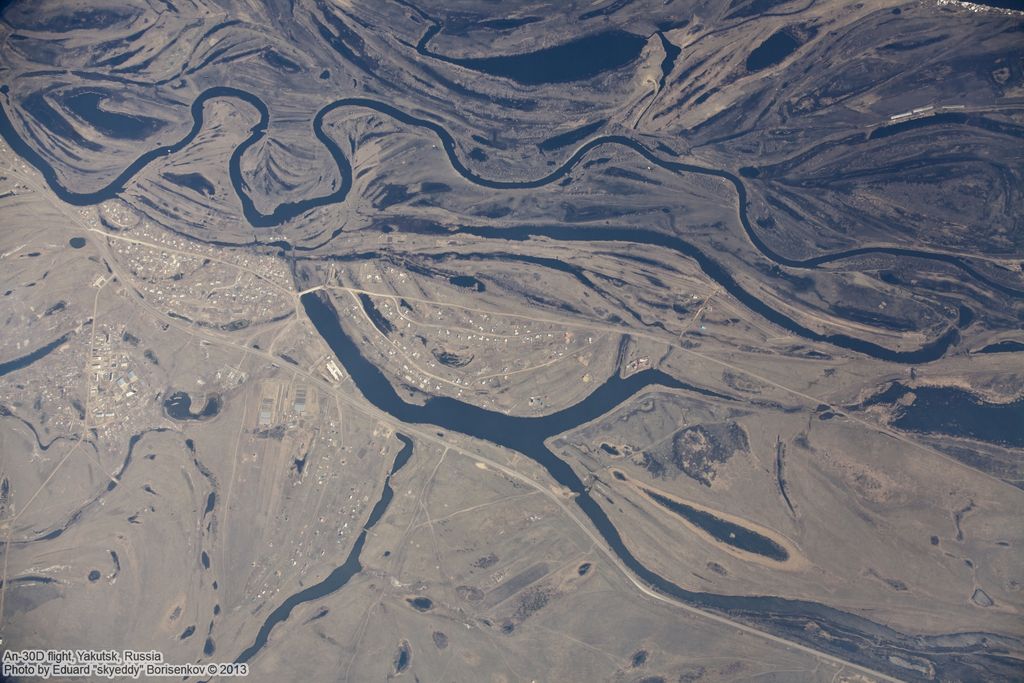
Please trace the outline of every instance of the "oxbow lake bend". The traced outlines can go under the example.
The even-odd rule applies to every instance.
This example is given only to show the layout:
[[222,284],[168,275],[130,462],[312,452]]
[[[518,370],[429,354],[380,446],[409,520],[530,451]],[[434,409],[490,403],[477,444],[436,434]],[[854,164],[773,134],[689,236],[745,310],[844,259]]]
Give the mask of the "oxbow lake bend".
[[[343,98],[322,107],[313,117],[312,132],[331,154],[342,178],[339,188],[328,194],[278,205],[269,215],[261,213],[245,189],[240,162],[247,150],[265,135],[271,115],[265,103],[257,96],[237,88],[218,86],[202,92],[191,105],[193,128],[179,141],[142,154],[105,187],[91,192],[75,192],[62,185],[53,167],[17,134],[4,106],[0,106],[0,133],[16,152],[41,172],[52,189],[61,199],[73,205],[94,205],[116,197],[138,172],[154,160],[180,151],[191,143],[204,126],[204,103],[217,98],[234,98],[255,108],[260,119],[251,129],[249,137],[234,149],[229,161],[229,175],[247,221],[255,228],[277,227],[319,207],[344,202],[352,186],[352,170],[347,157],[323,129],[324,117],[343,107],[359,107],[385,114],[406,125],[427,129],[438,137],[453,169],[471,183],[493,189],[526,189],[544,186],[565,177],[591,150],[604,145],[618,145],[632,150],[651,163],[674,173],[690,173],[723,178],[731,184],[737,193],[737,217],[751,244],[765,257],[786,267],[810,269],[854,256],[879,253],[941,261],[957,267],[971,277],[1011,297],[1024,298],[1024,291],[995,281],[979,272],[965,258],[919,250],[890,247],[860,248],[800,260],[788,258],[773,251],[754,230],[747,214],[747,191],[740,177],[727,171],[666,160],[632,138],[616,135],[598,136],[579,146],[559,167],[539,179],[518,181],[496,181],[477,175],[460,160],[454,138],[438,123],[408,114],[388,104],[367,98]],[[891,362],[921,364],[940,358],[960,339],[956,323],[951,323],[945,333],[915,350],[895,350],[846,335],[819,333],[761,302],[757,296],[743,289],[720,263],[690,243],[678,237],[639,228],[570,229],[533,227],[520,229],[520,235],[541,235],[564,240],[601,240],[624,241],[670,249],[696,261],[704,272],[752,311],[804,339],[825,343]],[[986,128],[997,124],[981,117],[960,114],[931,116],[935,123],[955,123]],[[897,133],[912,124],[915,128],[932,124],[928,118],[876,128],[869,137]],[[495,230],[467,228],[491,236],[516,240],[514,229]],[[758,177],[758,169],[741,169],[741,176]],[[9,87],[0,85],[0,93],[9,94]]]

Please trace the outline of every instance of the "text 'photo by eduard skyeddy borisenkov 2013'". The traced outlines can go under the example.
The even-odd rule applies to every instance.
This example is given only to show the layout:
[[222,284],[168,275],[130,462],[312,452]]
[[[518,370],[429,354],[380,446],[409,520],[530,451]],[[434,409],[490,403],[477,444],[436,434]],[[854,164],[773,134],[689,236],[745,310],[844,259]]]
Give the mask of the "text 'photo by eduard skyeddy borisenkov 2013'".
[[0,0],[0,680],[259,682],[835,682],[1024,681],[1024,5],[1016,0],[507,0]]

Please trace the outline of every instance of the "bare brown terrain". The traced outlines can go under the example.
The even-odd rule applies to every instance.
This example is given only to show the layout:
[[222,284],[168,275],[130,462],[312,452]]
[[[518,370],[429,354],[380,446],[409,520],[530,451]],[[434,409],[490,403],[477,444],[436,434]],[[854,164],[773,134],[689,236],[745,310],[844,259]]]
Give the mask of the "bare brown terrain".
[[1024,14],[999,3],[747,0],[690,2],[177,2],[14,2],[0,3],[0,630],[3,650],[158,650],[172,664],[243,664],[250,681],[984,681],[1021,679],[1024,464],[1024,182]]

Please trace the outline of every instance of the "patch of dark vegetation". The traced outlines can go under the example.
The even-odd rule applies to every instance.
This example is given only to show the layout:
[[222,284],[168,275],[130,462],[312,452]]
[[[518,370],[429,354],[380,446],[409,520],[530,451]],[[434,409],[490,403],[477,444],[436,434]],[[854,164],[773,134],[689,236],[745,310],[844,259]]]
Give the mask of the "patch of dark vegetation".
[[608,177],[624,179],[648,185],[657,186],[663,185],[662,183],[644,175],[633,171],[616,167],[612,167],[603,170],[601,174]]
[[554,136],[543,141],[536,146],[542,151],[553,151],[580,141],[591,135],[600,129],[607,121],[605,118]]
[[646,650],[640,649],[633,654],[631,658],[631,666],[634,668],[638,668],[644,666],[648,660],[649,654]]
[[237,331],[249,327],[251,321],[243,319],[229,322],[229,323],[218,325],[219,329],[229,332]]
[[403,185],[391,184],[386,184],[382,190],[378,192],[372,204],[375,209],[382,210],[405,201],[412,196],[407,187]]
[[323,618],[329,614],[329,608],[321,606],[314,615],[308,618],[305,623],[309,623]]
[[265,62],[270,65],[287,73],[292,74],[297,73],[302,70],[300,65],[276,51],[272,49],[268,48],[263,51],[262,56]]
[[283,425],[277,425],[268,429],[257,430],[254,434],[257,438],[274,439],[272,440],[282,441],[286,431],[286,427]]
[[484,598],[484,594],[482,590],[474,587],[464,585],[456,586],[456,593],[460,599],[470,602],[478,602]]
[[533,586],[522,593],[517,600],[516,609],[513,615],[513,619],[517,622],[521,622],[528,618],[546,606],[554,595],[556,590],[549,586]]
[[433,349],[431,352],[437,361],[443,365],[450,367],[461,368],[470,364],[474,359],[473,355],[466,357],[460,356],[456,354],[438,349]]
[[722,378],[723,382],[732,388],[745,393],[756,395],[762,393],[764,386],[762,383],[743,373],[726,370],[722,372]]
[[733,0],[728,8],[734,10],[724,18],[727,20],[750,17],[764,14],[780,5],[786,4],[790,0],[753,0],[749,3],[742,0]]
[[66,302],[62,300],[52,305],[46,309],[43,316],[51,316],[57,313],[66,309]]
[[659,478],[663,478],[667,472],[667,468],[663,461],[647,452],[643,452],[640,456],[640,464],[652,477]]
[[484,569],[489,568],[497,563],[499,559],[494,553],[490,553],[487,555],[479,558],[471,564],[474,568]]
[[680,673],[677,679],[678,683],[695,683],[704,679],[706,671],[705,667],[699,666]]
[[837,315],[852,321],[895,331],[906,332],[918,329],[918,323],[914,320],[884,315],[874,310],[867,310],[855,307],[838,304],[833,304],[828,308]]
[[795,510],[788,493],[787,484],[785,477],[785,445],[777,435],[776,449],[775,470],[777,484],[781,495],[791,513],[795,515]]
[[423,182],[420,186],[420,192],[427,194],[432,194],[447,193],[452,191],[452,187],[444,183],[436,182],[431,182]]
[[434,631],[432,634],[432,639],[434,643],[437,648],[442,650],[447,648],[449,643],[449,639],[447,635],[440,631]]
[[448,278],[450,283],[461,288],[470,289],[478,292],[482,292],[486,290],[485,285],[476,278],[471,276],[453,276]]
[[710,486],[716,475],[719,467],[730,459],[735,453],[748,450],[749,446],[746,434],[742,428],[733,421],[691,426],[678,431],[672,439],[672,450],[669,458],[671,463],[688,476],[706,486]]
[[907,591],[908,587],[904,581],[885,577],[881,575],[873,569],[869,569],[866,573],[870,576],[876,578],[884,583],[894,590],[900,592]]

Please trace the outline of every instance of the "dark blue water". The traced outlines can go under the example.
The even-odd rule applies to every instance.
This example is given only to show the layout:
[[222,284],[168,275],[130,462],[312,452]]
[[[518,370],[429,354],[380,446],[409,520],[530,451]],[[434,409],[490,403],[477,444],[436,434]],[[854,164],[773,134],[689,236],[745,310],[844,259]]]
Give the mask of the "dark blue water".
[[[456,141],[443,127],[432,121],[410,115],[388,104],[365,98],[349,98],[334,101],[320,110],[313,119],[313,133],[325,146],[336,163],[341,179],[339,187],[329,194],[280,205],[270,214],[259,213],[249,195],[240,170],[240,160],[245,151],[265,135],[270,115],[266,106],[256,95],[234,88],[216,87],[202,92],[192,104],[193,127],[179,142],[143,154],[106,187],[93,192],[73,192],[61,185],[54,169],[17,134],[4,108],[0,106],[0,133],[16,152],[41,172],[54,192],[64,201],[77,206],[98,204],[116,196],[135,174],[155,159],[181,150],[191,142],[202,128],[204,102],[223,97],[238,99],[254,107],[260,115],[260,120],[251,130],[251,135],[233,153],[229,162],[230,177],[247,221],[255,228],[276,227],[316,208],[344,201],[351,188],[351,166],[342,151],[322,130],[323,120],[331,112],[344,107],[361,107],[387,115],[404,124],[430,130],[438,137],[453,169],[469,182],[492,189],[532,189],[559,181],[574,169],[590,151],[604,145],[619,145],[631,149],[653,164],[675,173],[691,173],[722,178],[732,184],[738,195],[738,218],[749,240],[764,256],[781,265],[793,268],[812,268],[853,257],[876,254],[912,257],[948,263],[995,290],[1016,298],[1024,298],[1024,292],[991,280],[975,269],[963,258],[918,250],[898,248],[860,248],[804,259],[792,259],[775,252],[761,239],[748,218],[746,189],[739,177],[723,170],[663,160],[642,144],[624,136],[612,135],[595,138],[581,146],[559,166],[546,175],[533,180],[501,181],[485,178],[471,171],[458,157]],[[978,117],[969,117],[963,114],[944,114],[884,128],[896,132],[904,126],[933,125],[937,123],[956,123],[989,129],[1008,125]],[[741,176],[758,177],[758,169],[741,168]],[[7,86],[0,86],[0,92],[8,92]]]
[[969,0],[972,2],[979,5],[1001,9],[1009,9],[1021,11],[1024,11],[1024,0]]
[[858,352],[872,357],[899,363],[920,364],[941,358],[951,346],[959,341],[959,333],[956,326],[952,326],[939,338],[917,349],[905,351],[895,351],[867,341],[840,334],[823,334],[810,329],[768,305],[757,296],[743,289],[735,280],[726,268],[693,245],[675,236],[642,229],[597,227],[589,226],[585,229],[569,226],[523,226],[496,230],[488,228],[462,228],[459,232],[483,236],[497,236],[509,240],[525,240],[535,236],[546,237],[562,241],[608,241],[647,244],[670,249],[695,260],[704,272],[750,310],[779,326],[806,339],[826,343]]
[[272,66],[288,73],[297,73],[302,70],[300,65],[272,49],[263,50],[262,56],[265,61]]
[[65,116],[50,105],[43,93],[37,92],[25,98],[22,103],[23,109],[45,127],[57,136],[80,146],[84,149],[95,152],[100,152],[103,148],[99,144],[82,136]]
[[746,69],[750,72],[758,71],[772,66],[781,62],[795,51],[799,47],[800,43],[784,30],[777,32],[764,41],[750,53],[746,61]]
[[417,598],[407,599],[407,602],[418,611],[423,612],[429,611],[433,607],[433,602],[429,598],[423,597],[415,597]]
[[391,478],[408,462],[413,453],[413,443],[409,438],[401,434],[395,435],[403,444],[385,481],[381,497],[374,506],[362,530],[344,563],[336,568],[322,581],[308,587],[289,597],[266,618],[253,643],[236,658],[235,663],[247,662],[265,646],[274,627],[279,623],[288,619],[295,607],[301,604],[322,598],[340,589],[354,576],[363,570],[359,558],[366,539],[367,532],[379,521],[393,498],[393,491],[390,485]]
[[572,82],[592,78],[604,72],[622,67],[636,60],[646,43],[645,37],[620,30],[610,30],[576,39],[569,42],[532,52],[512,55],[472,58],[454,58],[431,52],[426,46],[430,39],[440,31],[435,27],[426,33],[418,46],[420,54],[494,76],[507,78],[526,85]]
[[634,2],[634,0],[613,0],[606,4],[602,2],[592,3],[598,6],[579,15],[577,20],[586,21],[598,17],[608,17]]
[[874,129],[867,138],[871,140],[883,139],[911,130],[945,124],[962,124],[968,122],[968,117],[965,113],[951,112],[945,112],[919,118],[914,118],[902,122],[890,124]]
[[229,160],[229,174],[247,220],[253,227],[264,228],[277,226],[315,208],[343,201],[351,188],[351,169],[347,159],[340,149],[322,130],[323,117],[341,106],[345,106],[345,100],[327,106],[314,116],[313,133],[329,151],[336,162],[342,177],[339,189],[324,196],[280,204],[270,215],[259,212],[249,194],[241,172],[241,158],[250,147],[265,135],[269,119],[268,108],[258,97],[242,90],[228,87],[215,87],[202,92],[192,104],[191,111],[194,123],[189,132],[178,142],[153,149],[141,155],[104,188],[90,192],[72,192],[61,184],[54,169],[37,153],[17,135],[4,107],[0,107],[0,133],[16,152],[41,172],[54,192],[64,201],[75,206],[95,205],[116,197],[136,174],[156,159],[168,156],[184,149],[203,128],[205,103],[215,98],[234,98],[252,106],[259,113],[259,121],[251,128],[250,136],[235,149]]
[[25,368],[36,361],[44,357],[64,344],[68,340],[68,335],[64,335],[46,345],[18,358],[8,361],[0,363],[0,376]]
[[168,180],[178,185],[189,188],[198,193],[211,197],[215,194],[215,188],[211,182],[202,175],[198,173],[189,173],[179,174],[170,172],[166,172],[161,175]]
[[676,61],[681,53],[681,49],[673,43],[667,39],[663,32],[658,34],[665,52],[665,56],[661,64],[662,75],[659,82],[659,91],[664,89],[666,81],[674,67]]
[[370,297],[363,293],[359,293],[358,297],[364,311],[371,321],[381,334],[388,336],[394,329],[391,323],[377,308]]
[[763,535],[741,526],[722,519],[714,515],[659,494],[649,489],[642,490],[659,504],[706,531],[718,540],[737,548],[781,562],[789,559],[789,554],[783,547]]
[[128,115],[109,111],[101,106],[109,98],[110,94],[93,91],[82,91],[66,96],[62,102],[63,106],[85,121],[102,134],[108,137],[131,140],[144,140],[165,126],[165,122],[159,119],[138,115]]
[[955,387],[917,387],[910,389],[897,383],[893,386],[901,388],[901,396],[912,391],[916,397],[912,404],[898,407],[893,424],[902,429],[921,432],[946,434],[951,436],[971,438],[1012,447],[1024,447],[1024,397],[1008,403],[988,403],[976,395]]
[[995,353],[1018,352],[1024,351],[1024,342],[1009,340],[1005,340],[1000,342],[989,345],[979,350],[978,353]]
[[[72,9],[60,14],[50,11],[40,11],[35,3],[15,3],[11,0],[4,0],[0,5],[0,12],[5,20],[16,27],[28,30],[61,33],[79,30],[92,30],[106,28],[127,23],[137,16],[141,11],[133,9]],[[54,9],[62,7],[58,4]]]
[[474,291],[481,292],[486,290],[486,286],[476,278],[471,276],[453,276],[449,278],[449,282],[456,286],[467,289],[473,289]]
[[191,398],[187,393],[179,391],[168,397],[164,402],[164,408],[168,416],[178,421],[203,420],[213,417],[219,413],[221,406],[221,399],[216,396],[209,396],[201,413],[191,413]]
[[775,15],[768,11],[773,9],[777,6],[786,4],[790,0],[752,0],[749,2],[743,2],[740,0],[734,0],[729,4],[730,9],[739,7],[725,17],[726,19],[743,18],[767,14],[769,17]]
[[479,21],[473,25],[473,28],[484,29],[496,31],[506,31],[524,26],[529,24],[536,23],[544,19],[538,16],[529,16],[520,18],[496,19]]
[[[362,355],[354,343],[342,329],[334,307],[319,294],[309,292],[300,298],[308,316],[368,402],[404,423],[427,424],[479,438],[518,451],[541,465],[558,483],[573,492],[576,505],[626,567],[654,590],[701,607],[723,611],[821,650],[841,653],[843,657],[907,675],[906,669],[894,669],[887,658],[899,652],[927,654],[935,667],[942,669],[945,661],[954,671],[961,665],[923,636],[910,638],[879,623],[817,603],[766,596],[721,595],[686,590],[643,565],[627,548],[619,532],[572,468],[546,448],[544,440],[601,416],[648,385],[658,385],[673,388],[690,388],[658,370],[647,370],[624,379],[615,374],[580,403],[547,416],[526,418],[497,413],[447,397],[431,397],[422,405],[407,403],[399,397],[382,372]],[[825,627],[830,634],[829,640],[817,639],[807,627],[812,623]],[[986,667],[1005,668],[999,661],[983,660]]]
[[[75,205],[96,204],[116,195],[134,175],[153,160],[178,151],[190,143],[202,126],[204,102],[216,97],[234,97],[253,106],[261,116],[248,139],[236,149],[230,160],[231,177],[247,219],[255,227],[273,227],[321,205],[344,201],[351,185],[351,169],[339,148],[322,133],[323,116],[342,106],[361,106],[380,112],[407,124],[426,128],[437,134],[453,168],[471,182],[494,189],[539,187],[564,177],[590,150],[605,143],[627,146],[655,164],[672,171],[696,173],[724,178],[734,185],[739,196],[738,214],[751,242],[769,258],[793,267],[809,267],[855,253],[894,252],[898,250],[858,250],[797,261],[783,259],[768,248],[752,229],[746,215],[746,192],[740,179],[725,171],[663,161],[640,143],[617,135],[591,140],[551,173],[536,180],[504,182],[485,179],[469,171],[456,155],[454,139],[436,123],[414,117],[385,104],[365,99],[337,100],[319,111],[314,120],[314,132],[336,160],[343,183],[334,193],[279,206],[268,216],[255,210],[240,173],[240,159],[245,150],[264,136],[269,116],[265,105],[256,96],[233,88],[215,88],[202,93],[192,105],[193,128],[180,142],[144,153],[104,189],[90,193],[74,193],[61,186],[54,170],[17,135],[4,109],[0,106],[0,132],[17,153],[38,168],[58,196]],[[581,487],[573,471],[551,455],[549,473],[567,475],[565,481],[577,494],[577,503],[631,570],[657,588],[669,594],[742,614],[750,613],[783,615],[779,628],[801,623],[805,614],[820,620],[842,622],[844,637],[835,639],[829,644],[813,643],[820,648],[886,649],[877,639],[904,640],[901,635],[868,621],[819,605],[771,598],[734,598],[687,592],[646,569],[627,550],[601,510]],[[465,411],[459,401],[451,404],[435,403],[432,410],[418,414],[422,420],[440,418],[439,425],[469,421],[482,414]],[[480,433],[494,436],[493,441],[503,444],[503,430],[539,427],[539,423],[504,422],[481,425]],[[903,362],[920,362],[933,356],[936,347],[933,342],[922,355],[914,357],[911,351],[897,357]],[[948,122],[989,127],[997,124],[972,116]],[[899,254],[941,260],[940,255],[899,249]],[[926,647],[927,638],[903,642],[903,647],[919,650]],[[953,263],[981,282],[989,282],[962,262]],[[807,641],[804,631],[794,626],[791,636]],[[949,344],[955,337],[955,329],[937,341]],[[445,417],[439,407],[454,411],[452,417]],[[404,405],[392,390],[395,406]],[[375,378],[363,377],[371,388]],[[594,402],[582,414],[600,406]],[[823,341],[835,342],[836,337],[822,337]],[[866,354],[879,347],[866,345]],[[558,427],[557,421],[546,424],[547,428]],[[310,305],[304,296],[303,302],[309,312]],[[534,447],[534,439],[523,445]],[[856,631],[871,635],[862,638]],[[342,358],[347,368],[350,359]],[[622,384],[613,388],[622,392]],[[883,662],[885,657],[872,657]],[[0,92],[9,92],[5,85]]]
[[[405,124],[430,130],[438,137],[455,171],[472,183],[493,189],[530,189],[550,184],[565,176],[594,148],[608,144],[623,146],[633,150],[652,163],[676,173],[693,173],[723,178],[733,185],[738,195],[737,215],[751,243],[769,259],[790,267],[809,268],[850,257],[878,253],[908,256],[950,263],[993,288],[1015,297],[1024,298],[1024,292],[991,281],[958,257],[915,250],[894,248],[863,248],[801,260],[786,258],[770,249],[753,228],[747,215],[747,195],[742,180],[727,171],[663,160],[643,145],[627,137],[614,135],[593,139],[580,147],[564,162],[544,177],[523,181],[496,181],[479,176],[463,164],[456,152],[456,142],[448,132],[437,123],[410,115],[387,104],[364,98],[347,98],[330,103],[317,113],[313,122],[313,134],[324,144],[336,162],[342,179],[337,189],[330,194],[278,205],[271,214],[260,214],[249,195],[240,170],[240,159],[247,149],[265,134],[269,116],[266,105],[254,95],[234,88],[218,87],[204,91],[192,104],[193,128],[181,141],[143,154],[105,188],[91,193],[73,193],[61,185],[52,167],[16,134],[4,110],[0,106],[0,131],[15,151],[40,170],[56,194],[72,205],[88,205],[102,202],[116,195],[133,176],[155,158],[178,151],[187,145],[202,128],[204,102],[219,97],[237,98],[257,109],[261,117],[248,138],[236,148],[229,162],[230,177],[247,219],[253,227],[274,227],[318,207],[343,201],[350,190],[352,181],[351,166],[342,151],[323,131],[323,119],[332,112],[343,107],[362,107],[385,114]],[[959,339],[957,329],[953,326],[942,336],[918,349],[907,351],[895,351],[845,335],[825,335],[813,331],[762,303],[758,297],[741,288],[721,265],[695,247],[678,239],[649,231],[622,229],[611,239],[668,247],[695,259],[709,276],[752,310],[793,333],[810,340],[831,344],[877,358],[894,362],[920,364],[940,358]],[[557,239],[580,240],[580,231],[550,229],[543,233]],[[602,239],[591,231],[586,239]],[[504,231],[492,235],[505,237],[510,233]],[[534,228],[532,234],[542,234],[540,228]],[[746,169],[753,176],[757,170]]]
[[578,142],[588,137],[605,125],[607,119],[601,119],[547,139],[538,144],[538,148],[543,151],[550,151],[562,148]]
[[69,241],[69,246],[75,249],[79,249],[85,246],[86,242],[86,239],[81,237],[72,237]]

